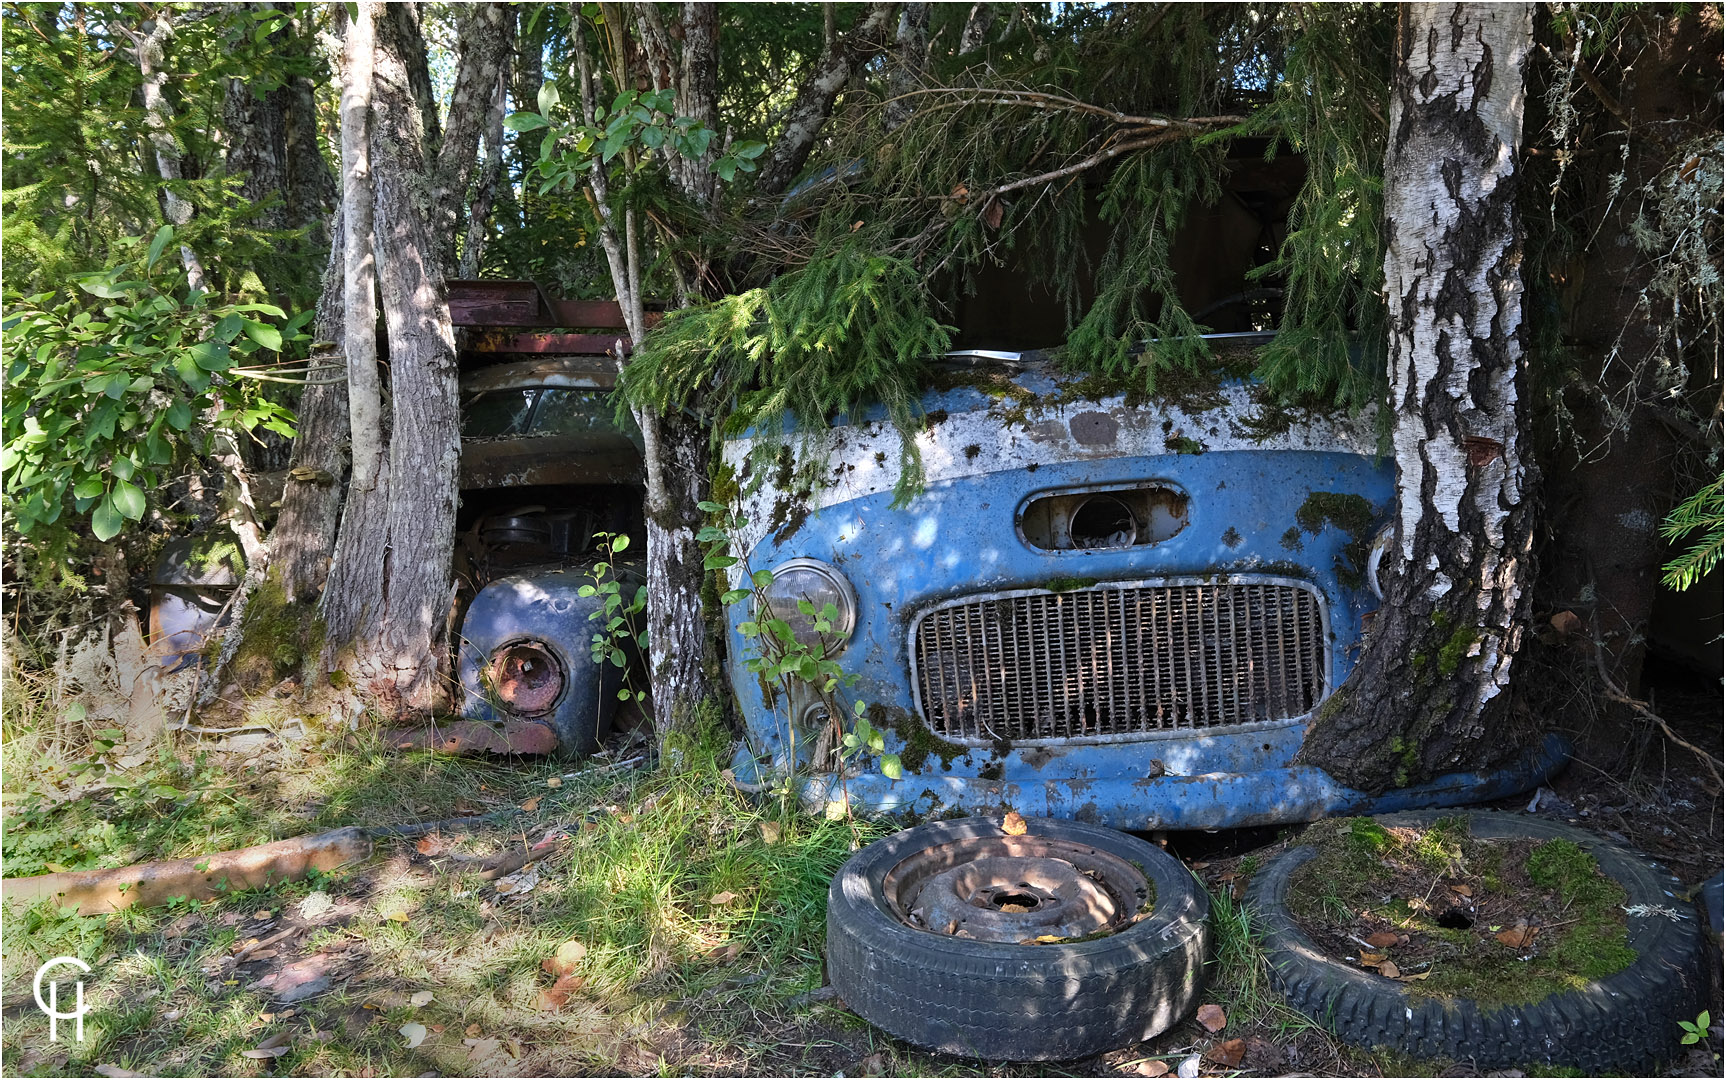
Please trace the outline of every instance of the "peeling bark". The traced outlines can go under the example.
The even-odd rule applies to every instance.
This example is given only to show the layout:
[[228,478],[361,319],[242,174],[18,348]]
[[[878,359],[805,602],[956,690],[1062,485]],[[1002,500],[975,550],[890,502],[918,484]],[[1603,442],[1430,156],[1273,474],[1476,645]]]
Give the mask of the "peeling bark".
[[1398,495],[1396,544],[1386,558],[1386,603],[1374,619],[1356,670],[1317,715],[1299,757],[1351,785],[1371,792],[1498,760],[1519,741],[1505,692],[1528,612],[1524,586],[1531,574],[1532,511],[1524,496],[1534,480],[1523,456],[1521,237],[1516,207],[1516,161],[1523,116],[1523,71],[1532,38],[1532,8],[1522,4],[1413,4],[1402,9],[1386,166],[1387,289],[1391,298],[1391,400]]

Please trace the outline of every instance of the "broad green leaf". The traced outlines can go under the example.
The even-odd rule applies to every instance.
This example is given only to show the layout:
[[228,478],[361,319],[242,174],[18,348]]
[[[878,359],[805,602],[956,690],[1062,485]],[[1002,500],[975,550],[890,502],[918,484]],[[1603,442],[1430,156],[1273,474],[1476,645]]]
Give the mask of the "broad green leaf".
[[628,548],[630,541],[630,536],[623,534],[618,534],[612,541],[611,549],[614,554],[623,551]]
[[189,352],[198,367],[207,371],[222,371],[233,365],[228,346],[214,342],[201,342],[191,347]]
[[751,591],[747,589],[738,589],[728,591],[722,594],[720,599],[723,604],[727,606],[738,602],[747,598],[751,595]]
[[149,246],[146,264],[146,269],[152,268],[166,247],[172,240],[174,231],[172,225],[164,224],[156,233]]
[[118,480],[109,496],[114,506],[124,518],[135,521],[141,519],[146,509],[146,498],[139,488],[124,480]]
[[715,161],[712,166],[713,171],[717,173],[724,182],[731,182],[734,178],[737,168],[737,163],[733,158],[725,157]]
[[902,762],[897,754],[885,754],[880,757],[880,771],[891,780],[901,780],[903,775]]
[[516,112],[505,118],[504,125],[507,129],[517,132],[527,132],[549,127],[549,123],[544,116],[533,112]]
[[134,463],[130,458],[123,456],[116,456],[111,463],[111,473],[120,480],[130,480],[134,473],[135,467]]
[[560,103],[560,94],[555,82],[548,81],[543,83],[538,92],[537,101],[540,113],[548,115],[554,107]]
[[774,576],[771,570],[765,569],[754,571],[751,577],[751,581],[755,586],[764,588],[772,584]]
[[92,532],[99,541],[107,542],[117,535],[123,527],[124,519],[110,498],[103,498],[96,506],[92,514]]
[[282,344],[282,335],[278,329],[266,323],[250,320],[244,320],[243,325],[246,336],[263,348],[273,351],[280,351]]
[[711,570],[724,569],[734,565],[738,562],[737,558],[725,555],[708,555],[704,560],[704,569]]
[[88,476],[77,484],[73,490],[75,496],[84,499],[93,498],[103,493],[105,486],[103,479],[99,476]]
[[189,429],[192,419],[192,411],[189,405],[183,401],[175,401],[166,412],[167,423],[176,430],[183,431]]
[[191,390],[198,393],[208,388],[210,381],[209,377],[198,365],[190,351],[181,353],[175,362],[176,371]]
[[622,150],[628,141],[628,132],[624,130],[618,130],[609,135],[606,139],[601,152],[602,159],[608,162]]

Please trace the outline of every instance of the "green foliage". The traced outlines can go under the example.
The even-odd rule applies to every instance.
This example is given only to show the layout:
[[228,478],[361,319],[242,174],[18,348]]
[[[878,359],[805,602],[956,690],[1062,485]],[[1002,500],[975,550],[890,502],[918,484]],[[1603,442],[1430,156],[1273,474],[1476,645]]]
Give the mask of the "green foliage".
[[[776,577],[770,569],[751,570],[745,558],[732,554],[736,536],[748,523],[736,509],[705,501],[698,507],[717,521],[698,532],[697,541],[709,546],[703,568],[721,575],[742,564],[739,587],[725,591],[719,599],[726,606],[753,599],[754,617],[738,623],[737,631],[754,646],[755,654],[745,661],[746,669],[777,691],[777,700],[789,703],[798,700],[800,688],[817,696],[827,730],[818,737],[838,759],[840,775],[846,762],[861,755],[875,755],[882,773],[895,781],[904,774],[900,756],[885,752],[885,736],[865,718],[870,704],[861,698],[846,703],[842,692],[855,686],[859,675],[847,672],[833,657],[844,647],[851,628],[837,626],[841,612],[830,602],[818,607],[806,597],[795,602],[808,631],[802,634],[773,608],[769,595]],[[789,765],[782,794],[791,795],[797,758],[795,744],[800,718],[789,716],[785,730]],[[819,771],[828,765],[817,758],[811,765]]]
[[948,350],[951,330],[934,319],[929,295],[914,267],[902,260],[870,253],[863,245],[846,240],[825,257],[766,285],[671,314],[653,331],[619,379],[625,401],[664,410],[687,407],[700,399],[730,403],[729,418],[714,438],[753,427],[770,436],[782,433],[786,415],[805,430],[823,429],[835,415],[855,415],[872,402],[881,402],[901,436],[901,478],[895,494],[905,497],[921,485],[921,463],[913,441],[920,427],[918,378],[926,360]]
[[283,349],[284,334],[295,339],[309,312],[277,327],[258,316],[286,317],[270,304],[213,304],[206,293],[185,290],[175,274],[163,271],[163,254],[174,234],[164,225],[140,258],[104,271],[76,276],[76,289],[11,298],[4,320],[5,399],[0,469],[5,481],[5,506],[19,534],[58,523],[67,504],[79,515],[88,514],[92,532],[104,542],[144,516],[148,493],[163,485],[172,466],[201,450],[214,430],[242,435],[260,427],[291,436],[291,414],[245,378],[241,362]]
[[1726,501],[1721,478],[1717,478],[1675,507],[1663,522],[1660,534],[1668,541],[1679,542],[1699,532],[1703,535],[1687,551],[1665,564],[1662,582],[1669,590],[1684,591],[1711,572],[1720,562],[1723,547],[1726,543]]
[[602,623],[602,629],[591,636],[591,657],[597,665],[609,663],[624,671],[625,684],[618,691],[619,701],[645,700],[647,691],[634,685],[629,660],[632,653],[645,651],[648,646],[648,632],[641,624],[646,608],[647,587],[638,585],[625,594],[626,584],[616,573],[616,557],[630,546],[629,535],[618,533],[601,532],[596,534],[602,559],[585,570],[592,583],[579,586],[578,595],[584,597],[604,596],[603,606],[589,614],[589,620]]
[[1282,140],[1305,157],[1306,179],[1289,212],[1288,234],[1274,260],[1252,272],[1255,280],[1283,282],[1283,316],[1277,337],[1261,352],[1258,374],[1271,390],[1291,400],[1356,410],[1378,399],[1386,380],[1387,314],[1383,297],[1382,168],[1386,140],[1392,41],[1397,13],[1393,6],[1292,5],[1288,16],[1295,22],[1284,69],[1268,107],[1255,114],[1242,130],[1271,136],[1271,152]]
[[1709,1011],[1705,1010],[1698,1014],[1694,1022],[1679,1020],[1678,1025],[1682,1031],[1681,1044],[1686,1045],[1693,1045],[1707,1040],[1710,1034],[1711,1024],[1711,1017]]

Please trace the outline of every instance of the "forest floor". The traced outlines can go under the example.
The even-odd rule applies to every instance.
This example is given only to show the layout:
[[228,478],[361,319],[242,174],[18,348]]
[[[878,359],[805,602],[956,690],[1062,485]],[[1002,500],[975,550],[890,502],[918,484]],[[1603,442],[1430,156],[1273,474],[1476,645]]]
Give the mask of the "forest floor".
[[[1204,1001],[1220,1006],[1223,1026],[1213,1031],[1191,1016],[1149,1042],[1080,1061],[1017,1066],[927,1054],[869,1027],[824,988],[822,953],[827,881],[852,851],[897,823],[819,820],[737,792],[721,773],[726,746],[698,747],[676,773],[642,764],[645,739],[625,732],[583,766],[477,760],[386,748],[375,735],[308,726],[308,735],[227,754],[181,745],[133,768],[126,783],[94,786],[53,730],[52,709],[21,713],[7,703],[4,856],[7,877],[191,855],[333,828],[490,815],[484,823],[414,839],[379,839],[371,862],[273,888],[107,916],[76,916],[49,903],[5,905],[0,1067],[6,1075],[809,1075],[840,1076],[1479,1075],[1465,1064],[1420,1061],[1348,1047],[1279,1002],[1237,901],[1249,875],[1297,832],[1268,829],[1159,836],[1212,890],[1218,944]],[[1537,811],[1602,833],[1661,860],[1688,885],[1722,868],[1721,804],[1688,754],[1661,741],[1578,729],[1578,759],[1539,797]],[[62,1020],[57,1043],[32,999],[31,976],[44,960],[64,954],[91,962],[82,1043]],[[1660,709],[1685,737],[1718,755],[1722,746],[1720,682],[1673,676],[1658,688]],[[1667,1076],[1720,1076],[1719,1028],[1664,1069]],[[488,857],[545,842],[533,865],[488,882],[475,873]],[[1721,1016],[1718,970],[1708,990],[1712,1016]],[[1525,813],[1530,795],[1498,804]]]

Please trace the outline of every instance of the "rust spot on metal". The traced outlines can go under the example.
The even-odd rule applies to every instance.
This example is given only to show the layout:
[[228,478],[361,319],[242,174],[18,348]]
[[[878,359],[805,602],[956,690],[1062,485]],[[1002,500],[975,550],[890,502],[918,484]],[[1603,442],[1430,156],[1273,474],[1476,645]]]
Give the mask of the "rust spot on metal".
[[491,684],[502,704],[518,715],[528,717],[540,716],[551,710],[562,695],[565,679],[563,665],[543,643],[528,641],[504,647],[493,655],[489,671]]
[[1068,426],[1074,440],[1083,445],[1094,446],[1106,446],[1115,444],[1119,429],[1119,423],[1106,412],[1096,411],[1087,411],[1074,416]]

